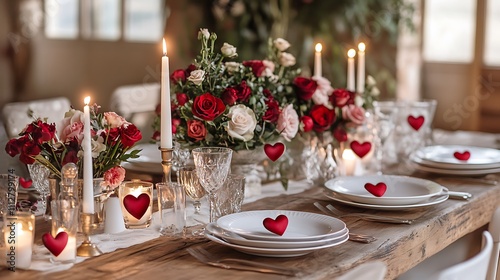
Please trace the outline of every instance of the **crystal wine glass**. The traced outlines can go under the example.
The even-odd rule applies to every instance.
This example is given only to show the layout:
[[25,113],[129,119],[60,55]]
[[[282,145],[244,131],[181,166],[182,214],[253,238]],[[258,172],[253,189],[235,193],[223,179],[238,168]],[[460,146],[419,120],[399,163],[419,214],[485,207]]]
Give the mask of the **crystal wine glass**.
[[229,171],[232,155],[232,150],[228,148],[216,147],[203,147],[193,149],[192,153],[199,181],[200,181],[203,187],[209,196],[210,206],[210,222],[214,222],[216,218],[215,199],[215,195],[217,190],[222,187]]
[[374,127],[376,131],[377,137],[377,144],[378,148],[376,150],[375,155],[377,163],[377,174],[382,174],[382,162],[385,142],[389,137],[393,131],[395,127],[396,123],[396,119],[398,111],[398,107],[396,103],[392,101],[385,101],[377,102],[377,101],[373,103],[374,109]]
[[183,186],[186,193],[193,201],[193,205],[195,210],[194,213],[199,214],[200,212],[201,204],[200,200],[205,196],[206,192],[199,180],[195,169],[190,167],[185,167],[178,170],[178,183]]
[[[42,164],[35,162],[35,163],[27,165],[30,176],[33,182],[34,188],[39,192],[40,196],[40,202],[37,207],[40,212],[44,214],[44,218],[47,220],[51,218],[50,213],[46,210],[50,210],[46,207],[48,206],[47,201],[50,192],[49,185],[49,180],[50,170]],[[56,199],[55,197],[51,199]]]

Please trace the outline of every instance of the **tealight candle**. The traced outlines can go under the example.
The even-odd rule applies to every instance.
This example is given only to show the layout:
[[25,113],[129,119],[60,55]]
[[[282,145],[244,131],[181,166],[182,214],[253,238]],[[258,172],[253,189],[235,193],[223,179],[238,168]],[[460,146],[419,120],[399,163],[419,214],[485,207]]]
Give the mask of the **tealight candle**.
[[135,180],[133,181],[125,182],[120,185],[119,194],[123,216],[126,228],[148,228],[151,222],[153,202],[152,198],[153,194],[153,185],[152,183]]
[[4,235],[6,246],[6,262],[8,269],[14,271],[17,269],[28,269],[31,264],[33,247],[34,237],[35,218],[34,215],[28,212],[18,212],[14,215],[5,215],[4,228]]
[[[76,259],[76,237],[73,233],[68,235],[68,240],[66,245],[62,252],[57,256],[52,256],[51,259],[54,262],[60,262],[64,263],[69,262],[74,262]],[[64,230],[65,229],[61,228],[56,232],[58,233]]]
[[344,167],[345,174],[346,176],[350,176],[354,175],[357,163],[357,157],[354,152],[350,149],[345,149],[343,153],[342,154],[342,159]]

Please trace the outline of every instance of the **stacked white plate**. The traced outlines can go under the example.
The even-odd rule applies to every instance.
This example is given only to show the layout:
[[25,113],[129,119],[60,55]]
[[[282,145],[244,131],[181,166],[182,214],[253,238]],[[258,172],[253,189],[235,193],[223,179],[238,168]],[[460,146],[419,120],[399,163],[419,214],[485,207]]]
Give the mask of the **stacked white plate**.
[[[448,199],[447,189],[441,185],[429,180],[405,176],[389,175],[368,175],[366,176],[352,176],[338,177],[330,180],[325,183],[325,195],[334,201],[353,206],[370,209],[385,210],[402,210],[428,206],[440,203]],[[375,185],[379,183],[384,183],[387,188],[384,194],[380,197],[376,196],[364,188],[367,183]]]
[[124,168],[138,172],[155,173],[162,173],[161,154],[156,144],[139,144],[134,147],[134,149],[140,149],[141,151],[138,158],[132,158],[127,161],[129,162],[123,162],[122,165]]
[[[348,240],[349,236],[349,232],[344,222],[338,219],[329,216],[306,212],[282,210],[260,210],[258,211],[249,211],[232,214],[219,218],[217,222],[208,224],[205,229],[205,236],[209,239],[217,243],[227,246],[244,253],[261,256],[272,257],[292,257],[304,255],[320,249],[327,248],[339,245]],[[288,225],[285,232],[282,236],[273,233],[266,229],[263,224],[264,219],[269,218],[274,219],[280,215],[285,215],[288,219]]]
[[[435,145],[421,148],[414,152],[410,158],[415,165],[416,169],[422,171],[447,175],[462,175],[466,176],[475,175],[483,175],[500,172],[500,150],[480,147],[455,145]],[[467,160],[460,160],[454,157],[454,153],[463,153],[465,152],[469,152],[471,157]]]

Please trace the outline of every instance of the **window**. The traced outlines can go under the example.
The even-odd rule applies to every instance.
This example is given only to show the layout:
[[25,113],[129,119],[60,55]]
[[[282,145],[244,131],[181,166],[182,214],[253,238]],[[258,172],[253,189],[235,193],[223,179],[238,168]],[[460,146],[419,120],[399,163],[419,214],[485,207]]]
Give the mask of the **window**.
[[45,33],[48,38],[67,39],[74,39],[78,38],[98,40],[115,41],[122,39],[128,41],[136,41],[157,42],[161,39],[163,32],[163,10],[164,4],[162,0],[65,0],[45,0]]
[[500,29],[500,0],[487,0],[486,19],[485,40],[484,51],[484,55],[483,60],[485,65],[492,66],[500,66],[500,37],[498,33]]

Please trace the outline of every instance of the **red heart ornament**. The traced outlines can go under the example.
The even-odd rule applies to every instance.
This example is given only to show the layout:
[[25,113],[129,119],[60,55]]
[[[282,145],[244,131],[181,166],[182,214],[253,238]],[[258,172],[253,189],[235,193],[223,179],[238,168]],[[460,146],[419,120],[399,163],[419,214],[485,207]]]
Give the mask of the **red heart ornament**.
[[385,193],[387,189],[386,183],[380,182],[375,185],[374,185],[370,183],[366,183],[364,186],[366,190],[372,194],[377,197],[382,197]]
[[461,153],[457,151],[453,154],[455,158],[459,159],[457,160],[467,161],[469,159],[471,155],[469,151],[465,151]]
[[424,116],[421,116],[415,117],[411,115],[409,116],[408,116],[407,120],[409,124],[414,130],[418,131],[421,127],[423,124],[425,120]]
[[265,144],[264,146],[264,150],[269,159],[271,159],[273,162],[279,159],[283,154],[285,150],[285,146],[283,143],[279,142],[278,142],[273,145],[269,144]]
[[139,220],[140,220],[150,205],[150,196],[147,194],[143,193],[136,198],[136,197],[130,194],[126,195],[123,200],[123,204],[126,210],[134,217]]
[[30,179],[27,180],[22,177],[19,177],[19,184],[24,188],[28,188],[32,186],[32,180]]
[[361,144],[357,141],[352,141],[354,142],[351,142],[350,146],[353,151],[358,157],[362,158],[367,154],[368,154],[371,149],[371,143],[369,142],[365,142]]
[[62,231],[63,232],[59,232],[55,238],[49,233],[46,233],[42,235],[42,241],[45,247],[55,256],[59,256],[66,246],[68,241],[68,235],[66,232]]
[[283,235],[288,225],[288,220],[287,216],[283,215],[279,215],[276,219],[269,218],[269,217],[264,219],[263,222],[264,227],[271,232],[281,236]]

